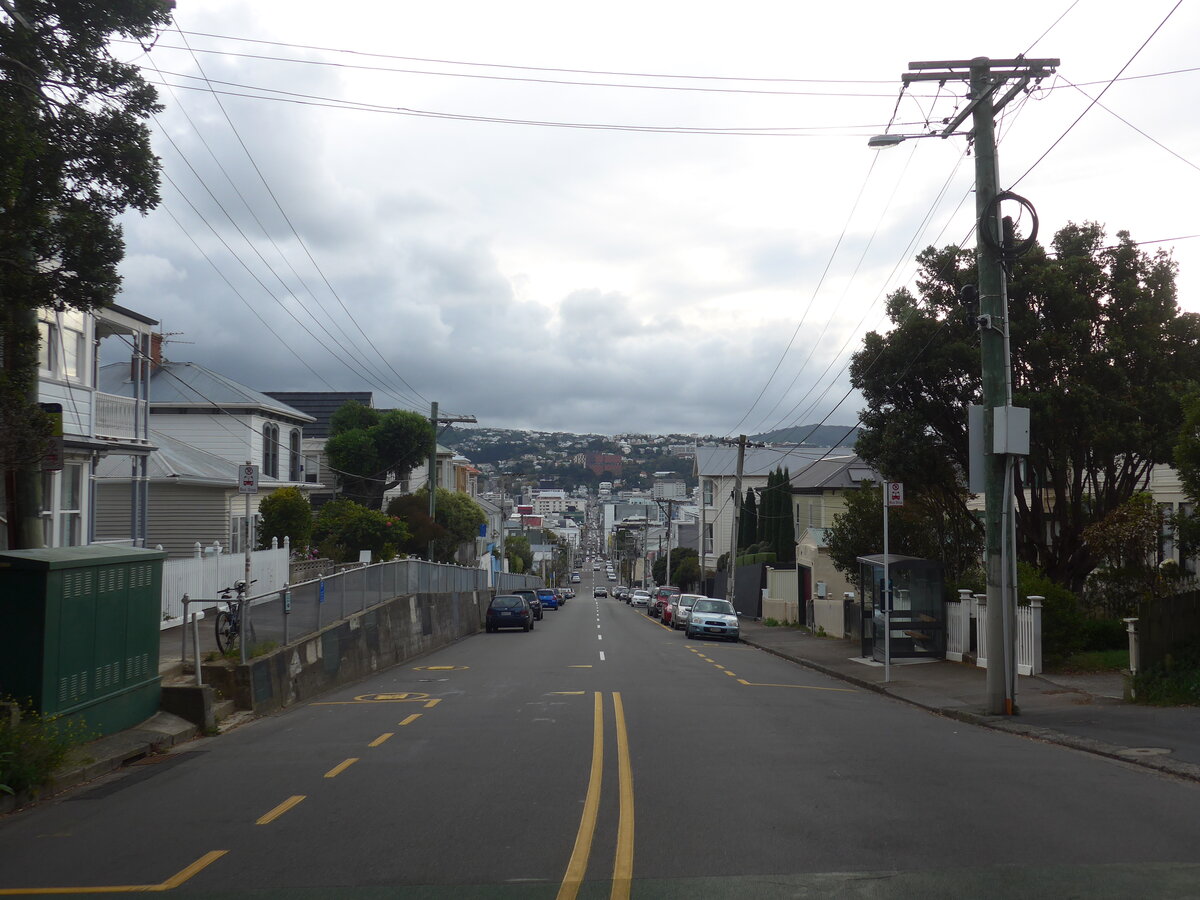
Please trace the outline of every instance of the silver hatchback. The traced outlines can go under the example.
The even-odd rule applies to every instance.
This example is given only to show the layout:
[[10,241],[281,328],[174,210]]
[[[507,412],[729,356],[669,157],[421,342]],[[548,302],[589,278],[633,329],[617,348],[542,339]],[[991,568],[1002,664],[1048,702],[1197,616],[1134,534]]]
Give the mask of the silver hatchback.
[[709,598],[703,598],[696,601],[691,610],[685,633],[689,639],[697,637],[717,637],[736,642],[739,638],[740,629],[736,612],[731,603],[725,600]]
[[704,595],[692,594],[682,594],[672,600],[670,613],[668,617],[673,630],[676,630],[687,627],[693,605],[699,600],[706,599]]

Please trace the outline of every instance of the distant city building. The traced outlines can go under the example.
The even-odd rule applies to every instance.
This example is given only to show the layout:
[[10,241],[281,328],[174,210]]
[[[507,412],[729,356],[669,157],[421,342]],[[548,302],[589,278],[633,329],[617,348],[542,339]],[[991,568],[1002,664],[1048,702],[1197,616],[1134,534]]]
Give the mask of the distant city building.
[[623,457],[617,454],[597,452],[583,453],[583,465],[599,477],[607,473],[619,478],[622,473]]
[[674,499],[687,497],[688,493],[685,480],[655,480],[652,489],[652,497],[657,500],[660,499]]

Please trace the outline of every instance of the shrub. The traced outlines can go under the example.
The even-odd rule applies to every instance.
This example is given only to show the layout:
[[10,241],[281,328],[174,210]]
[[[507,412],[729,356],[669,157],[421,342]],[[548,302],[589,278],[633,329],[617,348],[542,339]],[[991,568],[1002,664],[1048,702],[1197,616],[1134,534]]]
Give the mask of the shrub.
[[6,793],[17,793],[42,786],[49,782],[55,770],[63,764],[72,748],[86,742],[90,736],[81,722],[43,716],[27,710],[15,724],[0,723],[0,787]]
[[272,538],[277,538],[281,546],[285,536],[290,538],[294,550],[308,545],[313,526],[312,510],[307,496],[299,487],[285,487],[274,490],[262,500],[259,511],[262,517],[259,533],[260,549],[270,548]]
[[1161,706],[1200,704],[1200,643],[1196,643],[1176,654],[1169,654],[1162,662],[1138,672],[1133,678],[1133,690],[1138,703]]
[[1043,573],[1021,562],[1018,567],[1019,598],[1037,595],[1044,597],[1042,618],[1043,658],[1046,666],[1053,666],[1061,663],[1068,657],[1084,648],[1084,616],[1074,593],[1053,581]]

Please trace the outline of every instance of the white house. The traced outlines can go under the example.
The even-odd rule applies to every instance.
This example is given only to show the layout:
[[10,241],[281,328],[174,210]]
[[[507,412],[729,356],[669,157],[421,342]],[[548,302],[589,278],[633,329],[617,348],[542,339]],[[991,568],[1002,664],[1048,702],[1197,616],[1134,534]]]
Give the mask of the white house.
[[[38,384],[39,402],[61,411],[62,433],[61,450],[42,472],[42,515],[44,544],[48,547],[72,546],[96,542],[95,481],[98,466],[102,463],[124,470],[127,478],[120,500],[128,511],[124,528],[103,536],[112,541],[141,547],[145,543],[146,485],[145,474],[147,459],[156,446],[150,436],[146,403],[151,335],[158,322],[126,308],[112,305],[91,312],[42,310],[38,314],[40,338]],[[109,338],[105,351],[126,359],[120,365],[130,380],[130,390],[120,397],[98,387],[100,343]],[[7,534],[0,533],[0,541],[7,543]],[[0,500],[5,487],[0,484]]]
[[[259,502],[276,487],[295,485],[309,492],[323,487],[303,480],[303,428],[315,418],[198,364],[163,360],[156,346],[152,347],[149,381],[150,434],[159,446],[148,455],[146,478],[150,486],[146,512],[146,544],[162,546],[172,556],[190,555],[196,541],[206,546],[218,542],[230,552],[239,552],[247,538],[245,495],[238,493],[238,466],[248,461],[260,467],[259,493],[251,495],[250,522],[256,521]],[[128,529],[129,505],[124,501],[131,475],[126,469],[105,459],[97,468],[97,537],[118,536]],[[98,384],[109,394],[126,397],[137,390],[126,365],[106,365],[99,370]]]

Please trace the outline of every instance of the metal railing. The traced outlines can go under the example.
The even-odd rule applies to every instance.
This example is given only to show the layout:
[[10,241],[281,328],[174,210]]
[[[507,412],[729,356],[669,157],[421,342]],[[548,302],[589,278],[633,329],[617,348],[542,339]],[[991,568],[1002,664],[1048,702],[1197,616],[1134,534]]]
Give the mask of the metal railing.
[[[422,594],[445,594],[475,592],[501,592],[519,587],[542,587],[542,578],[500,572],[496,589],[489,587],[487,570],[412,559],[403,559],[359,567],[246,597],[241,624],[243,639],[250,639],[251,645],[272,642],[285,646],[302,639],[337,621],[399,596]],[[191,615],[189,607],[213,608],[226,601],[185,596],[180,600],[181,616],[184,620],[182,662],[188,663],[188,644],[200,647],[199,622],[210,621]],[[214,633],[203,635],[205,648],[210,649],[215,644]]]

